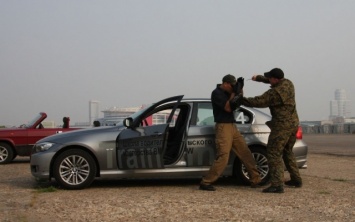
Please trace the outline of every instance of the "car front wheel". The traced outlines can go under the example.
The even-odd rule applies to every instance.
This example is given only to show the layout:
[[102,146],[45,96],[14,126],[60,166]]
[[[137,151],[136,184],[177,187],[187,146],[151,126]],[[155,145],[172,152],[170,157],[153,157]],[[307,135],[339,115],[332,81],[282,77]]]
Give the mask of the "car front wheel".
[[56,159],[53,166],[53,175],[56,180],[59,184],[61,186],[66,189],[82,189],[90,185],[93,181],[95,177],[97,169],[95,162],[92,156],[88,152],[78,149],[71,149],[73,150],[68,150],[60,154]]
[[[255,160],[257,165],[257,169],[260,175],[263,182],[267,181],[269,177],[269,168],[267,158],[266,149],[262,147],[250,147],[251,152]],[[237,175],[238,180],[245,184],[249,184],[249,175],[244,164],[243,165],[239,159],[237,159],[234,165],[234,170],[236,177]]]
[[6,143],[0,143],[0,164],[5,164],[10,162],[16,157],[13,150],[10,145],[9,145]]

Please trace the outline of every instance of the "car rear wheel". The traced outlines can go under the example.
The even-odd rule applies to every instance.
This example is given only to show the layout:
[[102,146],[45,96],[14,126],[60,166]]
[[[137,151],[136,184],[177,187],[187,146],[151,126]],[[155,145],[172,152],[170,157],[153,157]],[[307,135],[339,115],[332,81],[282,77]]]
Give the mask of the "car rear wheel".
[[14,159],[15,155],[13,150],[11,146],[6,143],[0,143],[0,164],[5,164],[10,162]]
[[[261,147],[250,147],[251,152],[255,160],[257,165],[257,169],[260,175],[263,182],[267,181],[269,177],[269,168],[267,158],[266,149]],[[234,165],[234,171],[239,181],[245,184],[249,184],[249,178],[250,178],[245,166],[241,162],[238,158]]]
[[95,177],[97,169],[95,162],[92,156],[88,152],[78,149],[74,149],[72,150],[68,150],[59,155],[56,159],[53,166],[53,175],[56,180],[63,188],[68,189],[82,189],[90,185],[93,181]]

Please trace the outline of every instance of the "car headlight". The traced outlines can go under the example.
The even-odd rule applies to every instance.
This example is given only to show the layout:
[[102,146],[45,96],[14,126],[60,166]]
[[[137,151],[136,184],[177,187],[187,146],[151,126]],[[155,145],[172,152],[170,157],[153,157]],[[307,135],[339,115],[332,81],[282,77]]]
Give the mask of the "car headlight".
[[32,154],[33,153],[42,152],[47,150],[51,148],[54,144],[55,143],[46,142],[42,142],[44,143],[39,143],[34,145],[33,150]]

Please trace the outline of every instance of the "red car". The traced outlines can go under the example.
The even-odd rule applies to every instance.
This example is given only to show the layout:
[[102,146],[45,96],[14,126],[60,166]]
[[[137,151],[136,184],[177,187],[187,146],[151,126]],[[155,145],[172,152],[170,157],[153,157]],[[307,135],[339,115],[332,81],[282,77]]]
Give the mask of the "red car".
[[55,134],[80,129],[78,128],[69,128],[69,117],[63,117],[63,128],[43,128],[42,122],[47,116],[47,114],[41,111],[30,123],[21,125],[19,128],[10,128],[0,129],[0,164],[5,164],[11,162],[17,156],[30,156],[32,147],[37,141],[45,137]]

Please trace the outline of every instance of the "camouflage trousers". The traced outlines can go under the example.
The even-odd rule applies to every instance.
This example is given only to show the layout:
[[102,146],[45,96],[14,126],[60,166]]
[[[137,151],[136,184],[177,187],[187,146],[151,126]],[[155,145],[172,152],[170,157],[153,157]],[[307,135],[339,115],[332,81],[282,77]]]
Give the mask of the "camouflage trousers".
[[272,129],[268,139],[267,150],[268,166],[269,164],[270,181],[272,186],[283,186],[284,182],[284,164],[290,174],[291,180],[302,182],[293,151],[292,150],[294,145],[296,141],[296,135],[298,127],[294,128],[288,129]]
[[231,149],[232,149],[245,166],[250,176],[250,182],[255,184],[260,183],[261,179],[256,167],[256,163],[243,137],[239,131],[234,123],[218,123],[215,125],[216,137],[215,139],[216,143],[216,157],[213,164],[210,169],[207,175],[202,179],[201,184],[206,185],[212,184],[214,182],[220,177],[228,163]]

